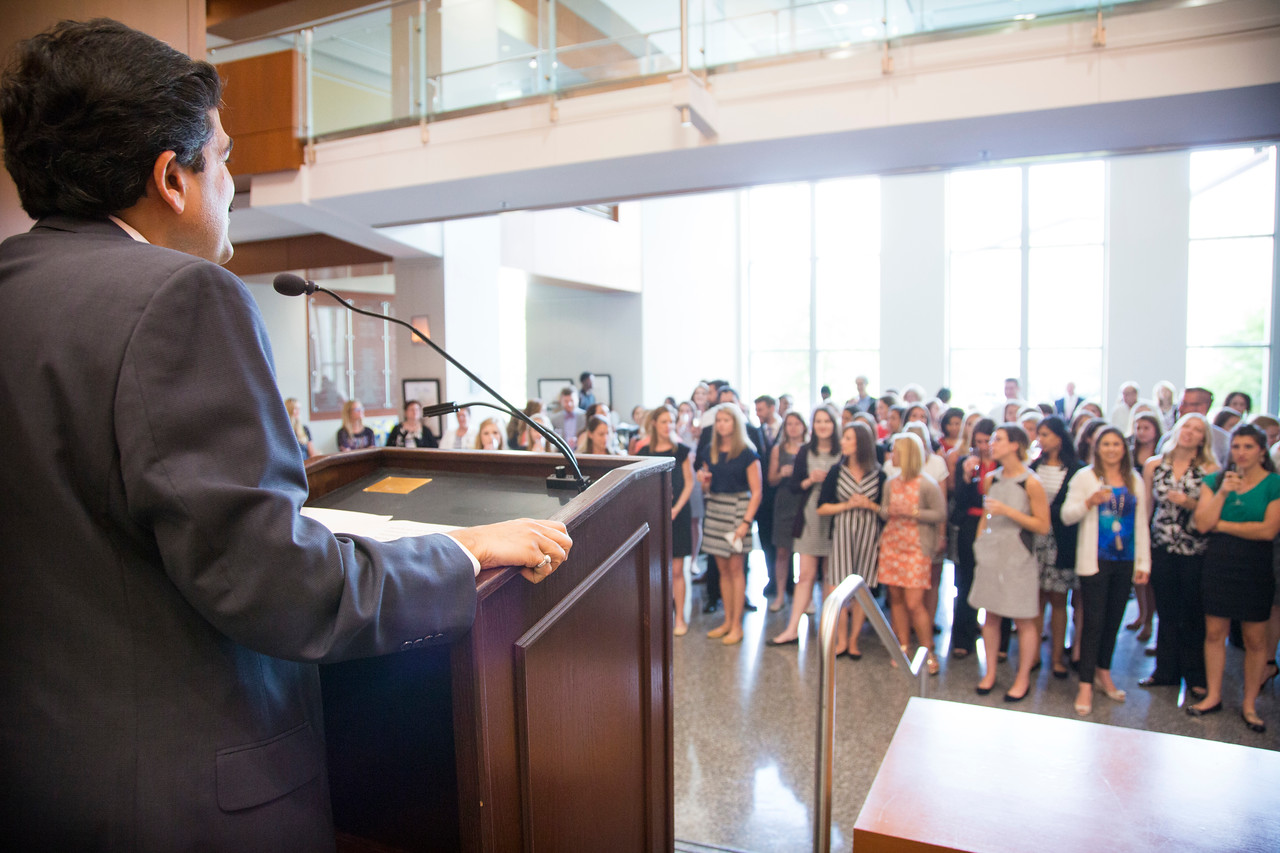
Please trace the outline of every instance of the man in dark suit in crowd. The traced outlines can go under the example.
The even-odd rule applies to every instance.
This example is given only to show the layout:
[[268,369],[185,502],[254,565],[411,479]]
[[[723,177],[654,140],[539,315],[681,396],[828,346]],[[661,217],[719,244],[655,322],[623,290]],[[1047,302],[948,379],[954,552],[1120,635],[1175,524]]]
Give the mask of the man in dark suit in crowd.
[[754,399],[755,412],[759,421],[758,432],[761,444],[757,447],[762,467],[762,499],[755,517],[761,548],[764,556],[767,573],[767,580],[764,592],[766,599],[773,597],[776,588],[775,571],[777,553],[773,538],[773,508],[777,487],[769,485],[768,478],[769,459],[774,445],[781,436],[782,421],[776,414],[777,402],[772,396],[762,395]]
[[0,246],[0,400],[9,430],[0,461],[0,487],[10,499],[0,521],[5,558],[0,580],[0,784],[8,844],[21,850],[333,850],[317,663],[376,655],[448,640],[468,630],[475,612],[475,574],[481,566],[539,566],[534,581],[559,565],[571,544],[561,524],[523,520],[386,543],[333,533],[298,512],[308,493],[302,458],[276,387],[265,328],[253,298],[237,278],[220,267],[233,254],[227,232],[234,185],[225,163],[232,146],[219,121],[221,84],[213,67],[115,22],[63,23],[21,45],[0,86],[5,163],[36,226]]
[[1072,381],[1068,381],[1065,387],[1065,392],[1064,396],[1055,400],[1054,405],[1055,414],[1061,417],[1069,423],[1075,412],[1075,411],[1081,400],[1076,393],[1076,384]]
[[588,371],[581,373],[579,380],[580,389],[579,392],[579,405],[584,411],[597,402],[594,393],[594,375]]

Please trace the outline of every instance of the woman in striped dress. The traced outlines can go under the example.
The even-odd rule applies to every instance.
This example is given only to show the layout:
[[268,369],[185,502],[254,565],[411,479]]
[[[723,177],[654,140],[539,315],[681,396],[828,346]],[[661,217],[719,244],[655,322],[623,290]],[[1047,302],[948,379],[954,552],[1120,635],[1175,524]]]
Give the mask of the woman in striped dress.
[[[876,584],[880,534],[883,524],[879,512],[885,475],[876,459],[874,433],[865,423],[855,421],[843,428],[840,441],[841,455],[836,476],[824,480],[817,508],[819,515],[833,516],[832,556],[828,563],[828,584],[832,588],[851,575],[860,575],[871,588]],[[853,606],[842,609],[836,642],[836,655],[844,654],[855,660],[862,658],[857,642],[866,616],[860,606]]]

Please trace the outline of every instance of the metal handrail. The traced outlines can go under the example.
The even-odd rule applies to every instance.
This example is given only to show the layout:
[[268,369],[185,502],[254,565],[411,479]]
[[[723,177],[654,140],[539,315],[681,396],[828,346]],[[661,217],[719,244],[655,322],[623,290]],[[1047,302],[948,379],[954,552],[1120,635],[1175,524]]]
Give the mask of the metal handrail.
[[834,647],[840,612],[854,596],[892,658],[906,677],[918,681],[920,697],[926,697],[928,678],[926,662],[929,649],[922,645],[909,662],[896,637],[862,577],[852,574],[839,584],[824,600],[819,631],[820,641],[820,693],[815,791],[814,846],[815,853],[829,853],[831,829],[835,695],[835,658]]

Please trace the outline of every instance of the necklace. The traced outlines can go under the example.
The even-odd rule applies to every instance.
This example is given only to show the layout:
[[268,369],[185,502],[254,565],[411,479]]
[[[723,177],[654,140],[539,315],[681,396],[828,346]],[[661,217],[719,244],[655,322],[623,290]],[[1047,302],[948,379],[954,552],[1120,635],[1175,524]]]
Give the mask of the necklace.
[[1110,528],[1115,535],[1115,541],[1114,545],[1117,551],[1123,551],[1124,546],[1121,534],[1123,527],[1121,519],[1124,513],[1126,493],[1122,491],[1118,497],[1113,487],[1109,501],[1113,520]]

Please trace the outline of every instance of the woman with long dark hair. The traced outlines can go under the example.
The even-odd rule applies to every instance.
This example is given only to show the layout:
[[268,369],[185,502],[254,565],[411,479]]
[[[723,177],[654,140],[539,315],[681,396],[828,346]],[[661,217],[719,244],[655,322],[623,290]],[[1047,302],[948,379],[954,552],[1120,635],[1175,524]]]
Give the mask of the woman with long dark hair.
[[670,509],[672,529],[672,558],[671,571],[673,600],[675,611],[674,636],[682,636],[688,631],[685,616],[685,580],[684,573],[685,559],[691,555],[691,520],[689,500],[695,485],[689,447],[681,443],[673,428],[676,414],[674,409],[665,405],[649,412],[643,419],[643,427],[648,439],[648,443],[637,451],[639,456],[665,456],[675,460],[672,476],[672,505]]
[[[1138,411],[1145,404],[1141,400],[1133,409],[1130,442],[1130,449],[1135,471],[1144,472],[1147,461],[1155,455],[1163,433],[1160,417],[1155,411]],[[1144,643],[1151,639],[1154,620],[1157,614],[1157,607],[1152,583],[1135,587],[1134,596],[1138,606],[1138,614],[1134,621],[1124,626],[1126,630],[1138,630],[1137,640]]]
[[793,588],[793,544],[795,519],[802,506],[801,495],[782,485],[790,479],[793,472],[795,460],[808,438],[808,424],[798,411],[790,411],[784,416],[781,435],[771,450],[767,475],[769,484],[775,487],[773,521],[773,541],[776,549],[775,576],[776,595],[769,606],[769,612],[779,612],[785,606],[787,593]]
[[1194,514],[1205,476],[1219,470],[1212,453],[1210,424],[1201,413],[1188,413],[1176,422],[1164,453],[1149,458],[1142,471],[1152,510],[1152,566],[1151,585],[1161,617],[1158,622],[1155,670],[1138,683],[1145,687],[1178,685],[1185,679],[1189,692],[1199,700],[1207,693],[1204,654],[1205,619],[1202,601],[1202,569],[1208,540],[1195,525]]
[[985,495],[983,490],[986,476],[997,468],[990,455],[990,439],[996,428],[995,424],[990,418],[982,418],[975,423],[971,436],[972,451],[955,462],[953,475],[951,521],[957,529],[957,558],[955,562],[955,581],[956,593],[953,603],[951,654],[954,659],[962,659],[975,652],[979,629],[976,609],[969,604],[968,597],[972,585],[975,562],[973,547],[979,525],[985,513],[983,506]]
[[1186,706],[1188,715],[1200,716],[1222,710],[1222,679],[1225,662],[1224,642],[1232,619],[1240,620],[1245,647],[1242,719],[1252,732],[1265,732],[1265,723],[1257,714],[1255,704],[1262,682],[1266,659],[1267,626],[1275,593],[1273,566],[1273,541],[1280,532],[1280,479],[1267,451],[1265,433],[1249,424],[1238,427],[1231,438],[1229,469],[1204,477],[1194,517],[1196,526],[1210,535],[1204,563],[1202,591],[1206,625],[1205,652],[1207,695],[1198,704]]
[[1055,415],[1042,419],[1036,432],[1041,454],[1029,465],[1040,480],[1048,502],[1051,531],[1047,534],[1036,534],[1033,545],[1039,566],[1040,614],[1047,605],[1050,609],[1050,657],[1053,677],[1063,679],[1070,675],[1064,660],[1069,594],[1078,595],[1078,583],[1075,573],[1076,529],[1063,521],[1061,514],[1067,493],[1066,485],[1081,467],[1076,457],[1074,444],[1063,419]]
[[[830,560],[827,581],[832,589],[852,574],[860,575],[870,588],[875,586],[880,534],[883,524],[879,514],[885,475],[876,459],[874,432],[865,423],[856,420],[842,429],[840,442],[841,454],[836,474],[823,480],[817,508],[819,515],[833,517],[832,555]],[[845,654],[855,660],[862,658],[857,642],[866,616],[859,605],[842,609],[836,640],[836,655]]]
[[802,505],[795,522],[793,548],[799,555],[799,572],[794,592],[789,622],[785,629],[771,641],[775,646],[798,642],[798,624],[813,599],[814,587],[819,583],[821,564],[831,555],[831,518],[818,515],[817,508],[821,484],[839,461],[839,440],[836,435],[839,413],[830,404],[817,407],[812,416],[810,442],[797,454],[789,484],[791,490],[802,496]]
[[1084,608],[1078,690],[1074,707],[1079,716],[1091,714],[1094,682],[1098,681],[1104,694],[1113,701],[1123,702],[1127,694],[1113,682],[1110,670],[1117,634],[1122,621],[1131,583],[1146,584],[1150,570],[1150,550],[1146,493],[1132,467],[1128,445],[1122,432],[1114,426],[1103,426],[1096,435],[1093,464],[1078,471],[1068,483],[1068,492],[1061,514],[1064,523],[1077,524],[1076,572],[1080,580]]

